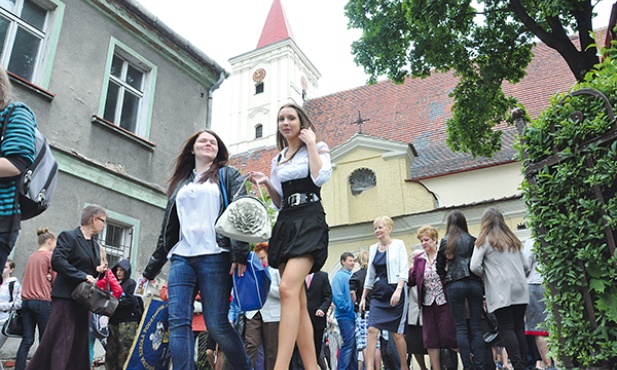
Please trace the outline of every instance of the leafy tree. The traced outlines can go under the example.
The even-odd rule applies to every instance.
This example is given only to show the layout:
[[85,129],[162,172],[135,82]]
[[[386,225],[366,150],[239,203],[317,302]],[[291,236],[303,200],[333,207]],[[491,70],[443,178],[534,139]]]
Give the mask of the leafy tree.
[[[349,0],[345,9],[350,28],[363,29],[362,37],[351,45],[356,61],[371,76],[369,82],[374,83],[378,76],[385,75],[395,82],[402,83],[410,74],[415,77],[427,77],[432,70],[443,73],[453,69],[460,82],[451,94],[454,99],[451,119],[447,121],[448,145],[455,151],[468,152],[475,156],[490,156],[501,148],[501,132],[493,129],[495,125],[511,120],[509,112],[517,103],[516,99],[505,95],[502,89],[502,82],[518,83],[524,76],[526,69],[532,58],[532,48],[536,38],[557,51],[563,58],[578,81],[599,62],[591,33],[594,2],[590,0],[489,0],[485,1],[455,0]],[[571,31],[578,32],[581,52],[568,36]]]

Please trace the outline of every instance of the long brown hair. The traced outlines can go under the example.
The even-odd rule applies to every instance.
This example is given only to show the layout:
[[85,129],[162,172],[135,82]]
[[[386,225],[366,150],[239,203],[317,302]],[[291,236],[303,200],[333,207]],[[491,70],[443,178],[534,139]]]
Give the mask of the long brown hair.
[[0,110],[4,109],[10,104],[13,99],[12,86],[8,74],[6,70],[3,66],[0,66]]
[[[304,110],[299,106],[294,103],[287,103],[282,106],[279,110],[276,117],[278,127],[278,118],[281,110],[285,108],[293,108],[297,112],[300,122],[300,128],[310,128],[317,134],[315,127],[310,119]],[[285,148],[289,145],[287,141],[283,136],[277,128],[276,140],[278,149],[281,150]]]
[[218,181],[219,177],[218,173],[219,169],[227,165],[229,158],[229,153],[227,148],[220,137],[213,130],[205,129],[197,132],[186,140],[182,149],[175,161],[174,172],[169,181],[169,187],[167,191],[167,196],[171,197],[176,187],[183,181],[190,177],[195,166],[195,156],[193,152],[194,145],[198,137],[203,133],[207,133],[215,137],[218,147],[218,152],[210,168],[203,174],[199,180],[200,184],[210,179],[213,182]]
[[484,212],[481,219],[481,230],[476,242],[476,246],[479,247],[487,240],[493,249],[503,252],[507,247],[509,251],[518,251],[522,249],[522,244],[520,241],[507,225],[501,211],[496,208],[491,207]]
[[446,233],[447,238],[445,254],[448,259],[453,259],[457,241],[460,236],[468,232],[468,227],[466,219],[463,213],[459,210],[455,210],[448,214],[447,220]]

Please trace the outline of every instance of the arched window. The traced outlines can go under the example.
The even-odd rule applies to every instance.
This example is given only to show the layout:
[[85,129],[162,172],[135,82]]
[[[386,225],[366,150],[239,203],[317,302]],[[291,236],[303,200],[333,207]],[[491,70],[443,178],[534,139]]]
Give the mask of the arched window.
[[376,186],[376,178],[375,173],[371,169],[365,168],[360,168],[355,170],[350,174],[349,179],[350,187],[351,191],[354,196],[360,194],[362,191],[367,190]]
[[255,138],[261,138],[263,135],[263,128],[262,124],[257,124],[255,127]]

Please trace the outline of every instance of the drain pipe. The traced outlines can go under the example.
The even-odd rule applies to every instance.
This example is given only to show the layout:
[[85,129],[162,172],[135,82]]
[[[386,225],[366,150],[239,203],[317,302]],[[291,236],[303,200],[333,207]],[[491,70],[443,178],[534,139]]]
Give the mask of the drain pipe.
[[212,115],[212,102],[213,100],[212,95],[214,91],[218,89],[223,82],[228,76],[227,72],[225,70],[222,70],[219,77],[218,81],[208,90],[207,105],[207,112],[208,112],[207,116],[206,127],[207,129],[211,129]]

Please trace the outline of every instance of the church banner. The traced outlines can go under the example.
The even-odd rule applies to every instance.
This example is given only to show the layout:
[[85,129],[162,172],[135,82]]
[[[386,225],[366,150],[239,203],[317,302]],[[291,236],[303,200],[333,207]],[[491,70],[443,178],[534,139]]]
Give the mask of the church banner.
[[125,362],[124,369],[137,370],[165,370],[169,369],[171,360],[169,346],[169,337],[168,314],[167,303],[157,298],[152,298],[147,304],[143,318],[137,331],[138,335],[134,341],[126,363]]

